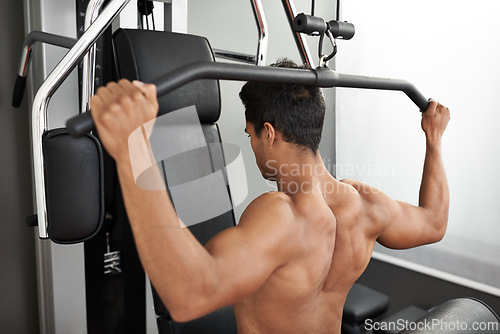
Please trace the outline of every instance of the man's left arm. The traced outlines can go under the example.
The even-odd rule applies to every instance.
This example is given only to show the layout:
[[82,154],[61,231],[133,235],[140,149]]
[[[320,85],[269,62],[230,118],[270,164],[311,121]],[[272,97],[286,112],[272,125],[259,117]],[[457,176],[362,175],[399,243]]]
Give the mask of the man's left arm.
[[[293,214],[288,204],[281,197],[273,195],[261,196],[250,205],[242,216],[238,226],[226,230],[216,236],[204,248],[179,219],[166,191],[142,189],[136,185],[128,153],[128,138],[134,130],[153,118],[157,110],[155,86],[139,84],[122,81],[110,84],[105,88],[100,88],[92,100],[92,114],[104,146],[116,161],[119,179],[127,212],[142,265],[174,320],[187,321],[209,313],[218,308],[235,303],[256,291],[267,279],[275,269],[284,264],[292,254],[289,240],[292,233],[286,233]],[[160,172],[157,168],[154,175],[159,182],[164,182]]]

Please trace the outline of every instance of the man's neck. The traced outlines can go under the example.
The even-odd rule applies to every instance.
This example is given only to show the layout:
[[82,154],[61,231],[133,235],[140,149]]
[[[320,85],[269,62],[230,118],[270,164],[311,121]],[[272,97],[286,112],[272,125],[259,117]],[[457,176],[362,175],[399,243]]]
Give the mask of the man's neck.
[[331,177],[325,166],[320,154],[318,150],[315,155],[312,151],[310,152],[291,152],[278,161],[276,180],[278,190],[292,196],[299,194],[313,193],[317,192],[322,193],[321,185],[324,183],[325,177]]

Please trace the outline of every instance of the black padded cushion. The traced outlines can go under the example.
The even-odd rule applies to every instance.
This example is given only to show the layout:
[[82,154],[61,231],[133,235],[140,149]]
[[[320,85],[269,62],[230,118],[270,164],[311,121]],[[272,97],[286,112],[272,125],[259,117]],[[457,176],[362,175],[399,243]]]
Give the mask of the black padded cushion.
[[367,319],[372,319],[384,313],[387,309],[389,305],[389,297],[386,295],[361,284],[355,283],[347,296],[343,311],[343,321],[349,323],[347,324],[355,325],[363,323]]
[[[160,31],[118,29],[113,36],[113,45],[117,70],[119,77],[131,80],[139,80],[145,82],[151,82],[166,73],[181,66],[194,62],[203,61],[214,61],[213,54],[207,38],[191,35]],[[217,121],[220,115],[220,99],[219,84],[217,80],[209,80],[205,79],[192,82],[159,98],[159,116],[185,107],[195,105],[199,116],[202,123],[213,123]]]
[[88,134],[79,138],[72,138],[65,129],[54,129],[44,133],[43,142],[47,210],[48,232],[51,240],[56,243],[69,244],[81,242],[92,238],[101,228],[104,218],[103,165],[102,150],[99,142],[93,135]]
[[[218,233],[228,228],[235,226],[234,211],[230,211],[221,215],[205,221],[201,223],[189,226],[189,230],[202,245],[204,245],[214,236]],[[210,158],[211,162],[199,162],[205,164],[198,167],[207,168],[212,172],[222,169],[225,165],[225,158],[220,150],[213,150],[213,146],[209,146]],[[207,143],[221,143],[220,135],[217,124],[204,124],[202,127],[204,136]],[[166,308],[161,301],[154,290],[154,303],[156,315],[169,318],[170,316]]]
[[[156,31],[126,30],[118,30],[113,36],[113,44],[118,77],[133,80],[140,80],[144,82],[150,82],[162,75],[180,66],[199,61],[213,61],[213,56],[209,43],[205,38],[196,36]],[[206,143],[222,143],[216,122],[220,115],[220,96],[218,80],[197,80],[159,98],[160,109],[159,116],[183,108],[195,105],[201,122]],[[231,306],[216,311],[204,317],[185,323],[178,323],[174,322],[153,287],[153,294],[156,314],[160,333],[236,333],[236,326],[233,310]],[[230,211],[201,223],[188,227],[200,243],[205,244],[211,237],[225,229],[235,225],[234,212]],[[189,169],[213,172],[223,169],[225,165],[223,152],[209,145],[209,161],[196,161]]]

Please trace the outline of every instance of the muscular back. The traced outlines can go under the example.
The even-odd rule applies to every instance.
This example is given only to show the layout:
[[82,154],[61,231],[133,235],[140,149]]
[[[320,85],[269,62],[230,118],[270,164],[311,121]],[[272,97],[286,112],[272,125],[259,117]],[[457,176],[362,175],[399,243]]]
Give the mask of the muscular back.
[[293,210],[293,221],[289,227],[293,229],[292,238],[288,241],[294,244],[294,257],[273,272],[259,290],[234,306],[238,327],[238,333],[340,333],[340,328],[343,305],[351,286],[362,273],[369,261],[374,242],[367,237],[366,228],[362,223],[361,198],[355,188],[347,184],[338,182],[329,175],[321,181],[330,185],[317,189],[333,189],[328,193],[317,192],[304,194],[296,194],[290,197],[281,193],[276,193],[272,196],[281,197]]

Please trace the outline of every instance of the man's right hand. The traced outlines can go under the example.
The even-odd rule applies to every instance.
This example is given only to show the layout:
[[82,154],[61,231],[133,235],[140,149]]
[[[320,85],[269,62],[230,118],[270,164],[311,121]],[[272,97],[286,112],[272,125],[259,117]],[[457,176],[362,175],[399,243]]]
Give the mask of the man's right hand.
[[428,108],[422,115],[422,121],[421,123],[423,131],[425,132],[428,143],[439,144],[442,136],[450,119],[450,113],[449,109],[443,106],[435,101],[431,101]]
[[95,95],[91,98],[91,111],[101,142],[109,154],[114,158],[117,163],[124,161],[129,165],[130,159],[128,151],[128,140],[131,133],[139,127],[156,117],[158,110],[158,102],[156,96],[156,87],[151,84],[145,84],[138,81],[131,82],[122,78],[119,82],[110,82],[104,87],[100,87]]

